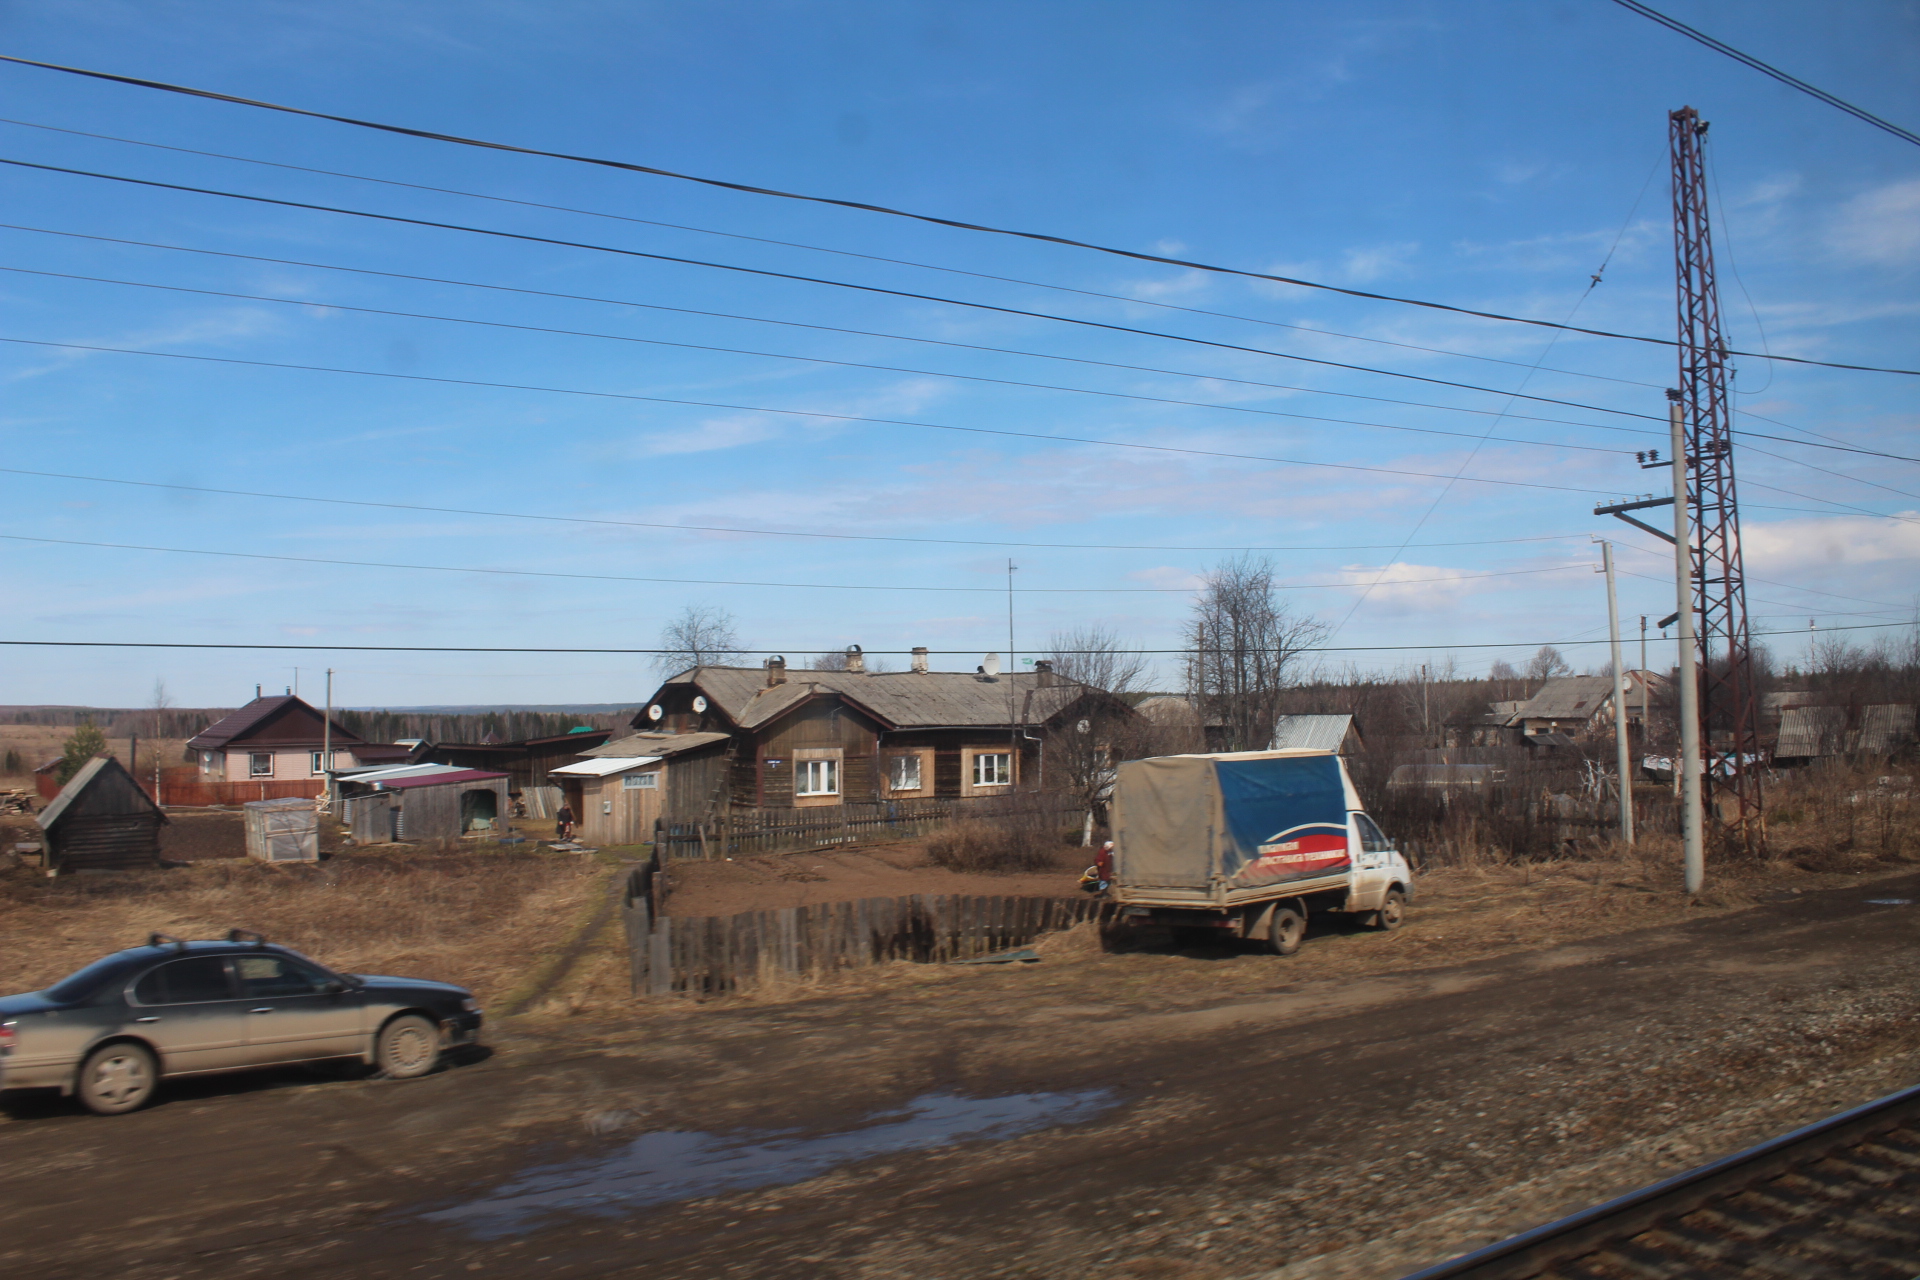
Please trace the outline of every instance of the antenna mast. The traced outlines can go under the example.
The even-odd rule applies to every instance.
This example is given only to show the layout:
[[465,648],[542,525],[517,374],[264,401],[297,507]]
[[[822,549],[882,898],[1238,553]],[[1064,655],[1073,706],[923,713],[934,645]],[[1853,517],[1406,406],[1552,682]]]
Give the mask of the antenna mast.
[[1677,280],[1679,400],[1683,414],[1695,518],[1692,524],[1692,557],[1700,675],[1703,757],[1717,802],[1710,807],[1715,827],[1753,854],[1764,845],[1761,799],[1760,721],[1746,606],[1730,417],[1728,349],[1722,333],[1710,238],[1703,142],[1708,126],[1691,106],[1669,113]]

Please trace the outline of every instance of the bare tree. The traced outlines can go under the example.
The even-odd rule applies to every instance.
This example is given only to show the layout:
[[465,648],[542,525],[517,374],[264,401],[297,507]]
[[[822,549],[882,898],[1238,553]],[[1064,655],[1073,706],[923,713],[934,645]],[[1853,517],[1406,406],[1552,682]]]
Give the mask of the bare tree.
[[1142,686],[1149,664],[1142,655],[1127,648],[1118,633],[1111,628],[1095,624],[1052,633],[1048,641],[1049,656],[1056,674],[1072,681],[1119,696],[1138,691]]
[[735,620],[727,611],[715,607],[687,605],[678,617],[666,624],[660,635],[661,653],[655,657],[655,666],[664,672],[672,673],[699,666],[735,664],[745,656],[735,628]]
[[1512,665],[1504,659],[1495,659],[1490,668],[1488,678],[1492,680],[1513,680],[1519,678],[1519,673]]
[[1188,691],[1206,723],[1224,726],[1226,750],[1257,750],[1269,747],[1281,708],[1283,691],[1296,679],[1304,652],[1326,636],[1326,625],[1310,615],[1295,613],[1286,602],[1275,597],[1272,561],[1248,556],[1219,565],[1205,576],[1203,589],[1194,602],[1186,630]]
[[149,705],[152,713],[152,720],[150,728],[150,737],[156,744],[166,734],[168,715],[174,704],[163,677],[156,677]]
[[1528,662],[1524,672],[1527,679],[1537,681],[1571,674],[1573,670],[1556,648],[1550,645],[1543,645]]

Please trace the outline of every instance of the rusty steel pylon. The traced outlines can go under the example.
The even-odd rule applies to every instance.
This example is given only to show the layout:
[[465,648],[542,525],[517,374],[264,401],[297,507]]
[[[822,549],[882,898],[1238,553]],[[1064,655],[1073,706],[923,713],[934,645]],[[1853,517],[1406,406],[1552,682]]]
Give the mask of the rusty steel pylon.
[[1679,398],[1685,423],[1694,510],[1692,548],[1703,753],[1713,800],[1708,811],[1719,834],[1754,854],[1763,850],[1761,728],[1749,634],[1736,489],[1726,345],[1722,333],[1709,231],[1707,183],[1701,146],[1707,127],[1692,107],[1669,113],[1677,283]]

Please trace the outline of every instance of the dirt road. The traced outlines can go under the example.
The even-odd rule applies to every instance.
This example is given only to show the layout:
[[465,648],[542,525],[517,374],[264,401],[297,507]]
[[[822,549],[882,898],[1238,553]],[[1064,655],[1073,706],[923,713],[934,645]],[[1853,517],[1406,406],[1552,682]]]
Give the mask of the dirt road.
[[1451,965],[1290,983],[1285,960],[1222,955],[1195,963],[1267,967],[1269,987],[1229,998],[1128,1001],[1096,989],[1065,998],[1033,969],[984,966],[928,992],[881,1000],[859,991],[776,1004],[654,1012],[617,1022],[570,1019],[499,1032],[491,1056],[418,1082],[221,1079],[173,1089],[159,1106],[122,1119],[95,1120],[54,1101],[16,1107],[0,1125],[0,1269],[34,1277],[361,1276],[1256,1277],[1388,1276],[1920,1078],[1920,906],[1872,906],[1870,898],[1920,898],[1920,876],[1905,876],[1684,924]]

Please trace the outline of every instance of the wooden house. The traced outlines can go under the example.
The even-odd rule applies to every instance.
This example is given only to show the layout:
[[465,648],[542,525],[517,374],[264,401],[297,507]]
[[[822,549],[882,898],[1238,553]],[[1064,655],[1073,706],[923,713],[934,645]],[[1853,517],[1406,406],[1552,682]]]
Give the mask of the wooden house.
[[665,816],[705,814],[716,801],[724,802],[728,777],[727,734],[715,732],[680,734],[643,731],[594,748],[576,762],[549,770],[550,782],[561,787],[566,802],[576,816],[577,838],[590,844],[635,844],[653,841],[655,821]]
[[[1106,692],[1063,679],[1042,663],[1031,673],[1003,674],[983,663],[974,673],[930,671],[923,650],[916,651],[912,671],[868,672],[855,646],[844,671],[792,671],[777,657],[758,668],[702,666],[666,680],[632,722],[636,730],[675,735],[718,735],[706,750],[718,762],[677,788],[670,763],[666,817],[694,818],[728,805],[744,808],[811,808],[902,799],[938,799],[1003,795],[1017,788],[1044,788],[1043,744],[1091,718],[1134,718],[1134,709]],[[616,741],[600,751],[625,749]]]
[[115,759],[103,757],[91,760],[74,775],[36,819],[45,834],[45,865],[50,874],[86,870],[122,870],[158,866],[161,828],[169,821],[164,813]]

